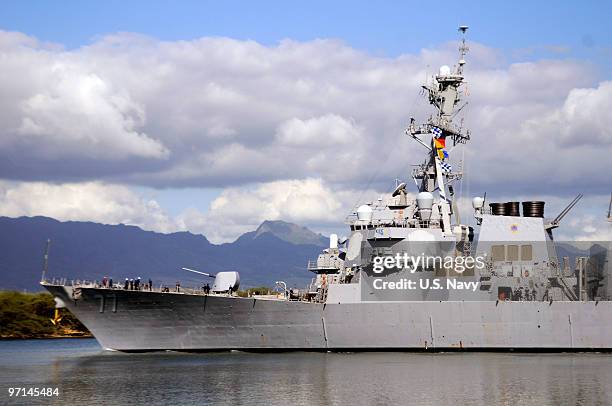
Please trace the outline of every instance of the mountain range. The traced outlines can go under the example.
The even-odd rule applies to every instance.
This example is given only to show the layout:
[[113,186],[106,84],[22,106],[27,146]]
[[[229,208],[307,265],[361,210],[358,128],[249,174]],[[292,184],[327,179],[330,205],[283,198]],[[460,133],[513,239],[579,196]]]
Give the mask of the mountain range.
[[315,259],[319,253],[328,243],[325,237],[299,225],[280,221],[264,221],[256,230],[243,234],[232,243],[212,244],[205,236],[184,232],[165,234],[142,230],[135,226],[98,224],[90,222],[60,221],[45,217],[24,217],[16,218],[0,217],[0,289],[38,291],[43,265],[43,256],[47,239],[51,240],[47,279],[58,278],[100,280],[106,275],[119,283],[127,278],[153,279],[154,285],[165,284],[172,286],[179,280],[182,286],[199,286],[213,281],[206,277],[184,271],[180,267],[186,267],[213,274],[225,270],[239,270],[241,277],[241,287],[272,286],[276,280],[283,280],[290,286],[303,286],[311,280],[312,276],[306,269],[307,260]]

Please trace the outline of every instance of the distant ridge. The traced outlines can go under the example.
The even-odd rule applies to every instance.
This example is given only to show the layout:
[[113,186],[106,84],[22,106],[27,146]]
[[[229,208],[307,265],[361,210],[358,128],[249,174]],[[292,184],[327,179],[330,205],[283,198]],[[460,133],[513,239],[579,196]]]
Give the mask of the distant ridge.
[[284,241],[298,245],[304,244],[325,247],[327,244],[327,238],[319,234],[317,234],[305,227],[279,220],[271,221],[266,219],[254,232],[248,232],[239,237],[238,240],[252,239],[256,239],[266,233],[268,233]]
[[38,291],[42,265],[42,256],[46,239],[52,239],[48,276],[75,279],[101,280],[106,275],[119,282],[127,278],[153,279],[154,284],[164,283],[173,285],[178,279],[186,286],[194,286],[211,281],[183,271],[180,267],[189,267],[213,273],[225,270],[236,270],[240,272],[243,286],[270,286],[277,280],[283,280],[292,286],[300,286],[310,281],[312,276],[306,269],[307,260],[315,259],[326,242],[326,238],[298,225],[281,221],[265,221],[254,231],[244,234],[234,242],[217,245],[210,243],[205,236],[184,232],[164,234],[143,230],[136,226],[112,225],[73,221],[63,222],[47,217],[24,217],[16,218],[0,217],[0,289]]

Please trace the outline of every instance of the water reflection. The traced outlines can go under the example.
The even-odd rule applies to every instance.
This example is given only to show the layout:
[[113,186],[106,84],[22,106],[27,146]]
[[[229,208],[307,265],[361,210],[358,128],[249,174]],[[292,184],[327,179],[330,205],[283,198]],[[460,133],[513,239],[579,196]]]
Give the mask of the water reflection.
[[612,395],[605,390],[612,387],[612,354],[606,354],[418,353],[299,353],[257,354],[236,352],[197,354],[175,353],[133,354],[102,352],[93,341],[83,345],[84,340],[64,340],[47,343],[41,341],[8,345],[0,342],[0,355],[5,362],[0,374],[4,395],[8,386],[59,386],[61,394],[54,404],[97,403],[116,404],[137,403],[156,404],[189,403],[298,405],[303,404],[368,404],[372,405],[405,404],[469,404],[478,405],[501,404],[610,404]]

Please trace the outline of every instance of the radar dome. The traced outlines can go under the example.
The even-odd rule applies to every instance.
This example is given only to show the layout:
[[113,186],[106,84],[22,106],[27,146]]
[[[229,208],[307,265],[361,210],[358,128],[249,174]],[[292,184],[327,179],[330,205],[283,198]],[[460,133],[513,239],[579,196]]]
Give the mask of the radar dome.
[[417,195],[416,199],[417,203],[419,209],[431,209],[433,205],[433,202],[434,198],[432,193],[428,192],[421,192]]
[[445,65],[444,65],[440,67],[439,71],[439,75],[442,76],[447,76],[451,74],[451,70],[449,66]]
[[335,249],[339,248],[338,247],[338,235],[336,234],[330,234],[330,248]]
[[472,205],[474,209],[480,209],[483,207],[484,203],[484,199],[481,197],[477,197],[479,196],[475,197],[474,197],[472,201]]
[[363,221],[371,221],[373,212],[372,208],[368,205],[361,205],[357,210],[357,214],[358,220]]
[[434,198],[432,193],[428,192],[420,192],[416,198],[418,208],[418,212],[421,219],[422,220],[426,221],[430,220]]

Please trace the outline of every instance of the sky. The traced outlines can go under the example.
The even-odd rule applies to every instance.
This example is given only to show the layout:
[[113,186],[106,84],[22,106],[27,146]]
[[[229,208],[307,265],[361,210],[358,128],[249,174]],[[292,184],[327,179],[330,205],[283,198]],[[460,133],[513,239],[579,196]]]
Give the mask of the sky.
[[470,197],[486,193],[494,200],[547,200],[547,213],[553,216],[579,192],[586,195],[559,232],[563,238],[612,238],[610,227],[602,222],[612,189],[612,80],[612,31],[607,20],[612,13],[611,2],[435,2],[296,2],[116,1],[94,2],[4,1],[0,8],[0,216],[45,215],[63,220],[87,220],[111,224],[126,223],[161,232],[188,231],[205,234],[212,242],[228,242],[267,219],[292,221],[322,233],[343,232],[343,219],[355,206],[392,190],[395,178],[408,179],[411,165],[422,161],[421,148],[402,134],[411,116],[426,120],[429,108],[419,94],[420,85],[442,65],[457,61],[457,25],[469,25],[467,58],[468,106],[461,114],[474,139],[469,146],[451,152],[453,161],[463,160],[466,177],[461,186],[460,205],[468,218]]

